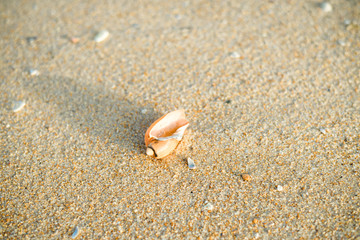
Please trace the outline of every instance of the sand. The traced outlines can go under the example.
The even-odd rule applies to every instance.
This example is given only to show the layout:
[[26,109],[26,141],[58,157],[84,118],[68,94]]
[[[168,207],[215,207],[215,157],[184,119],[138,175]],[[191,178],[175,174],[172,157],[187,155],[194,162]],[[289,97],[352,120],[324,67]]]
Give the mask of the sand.
[[[360,1],[331,0],[332,12],[322,11],[318,1],[221,1],[88,1],[2,0],[0,4],[0,112],[1,206],[0,235],[2,239],[136,239],[360,239]],[[145,155],[144,134],[152,122],[167,112],[184,108],[191,124],[182,141],[172,155],[159,161]],[[93,38],[104,29],[110,33],[106,40],[96,43]],[[195,161],[196,169],[188,169],[187,157]],[[26,105],[16,113],[12,110],[22,100]]]

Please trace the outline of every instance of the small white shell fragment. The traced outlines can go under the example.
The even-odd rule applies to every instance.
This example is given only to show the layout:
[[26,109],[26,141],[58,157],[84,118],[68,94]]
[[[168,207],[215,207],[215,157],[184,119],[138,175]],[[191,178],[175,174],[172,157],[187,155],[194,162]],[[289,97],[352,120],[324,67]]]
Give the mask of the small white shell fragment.
[[13,112],[17,112],[21,110],[22,110],[22,109],[25,105],[26,103],[23,101],[15,101],[13,105],[13,109],[12,107]]
[[347,43],[343,40],[338,40],[337,43],[341,46],[345,46],[346,44]]
[[189,157],[187,160],[189,169],[195,169],[196,167],[195,162]]
[[320,8],[325,12],[331,12],[332,10],[332,5],[328,2],[323,2],[320,4]]
[[205,203],[204,210],[209,211],[211,211],[215,208],[214,207],[210,202],[206,201]]
[[240,54],[237,52],[231,52],[230,55],[230,57],[235,58],[240,58]]
[[38,70],[36,69],[30,69],[29,72],[30,75],[33,76],[38,76],[40,74]]
[[319,130],[322,134],[326,134],[326,129],[322,127],[320,127]]
[[278,185],[276,189],[278,191],[283,191],[283,186],[279,185]]
[[75,239],[79,234],[79,228],[76,226],[72,235],[71,236],[72,239]]
[[103,41],[109,36],[109,32],[107,30],[103,30],[99,32],[98,33],[94,38],[94,41],[98,43]]

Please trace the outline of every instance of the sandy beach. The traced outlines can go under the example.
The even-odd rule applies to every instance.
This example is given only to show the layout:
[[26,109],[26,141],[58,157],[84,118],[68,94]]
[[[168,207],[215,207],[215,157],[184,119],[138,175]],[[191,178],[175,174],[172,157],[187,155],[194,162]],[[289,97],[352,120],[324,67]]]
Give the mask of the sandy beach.
[[[360,239],[360,0],[309,1],[220,0],[186,1],[158,0],[128,1],[62,0],[56,1],[34,0],[1,0],[0,5],[0,155],[1,162],[0,189],[0,239]],[[190,124],[183,139],[173,153],[164,159],[157,160],[145,154],[144,134],[151,123],[163,115],[177,109],[184,109]],[[186,162],[189,157],[195,161],[196,168],[191,170]]]

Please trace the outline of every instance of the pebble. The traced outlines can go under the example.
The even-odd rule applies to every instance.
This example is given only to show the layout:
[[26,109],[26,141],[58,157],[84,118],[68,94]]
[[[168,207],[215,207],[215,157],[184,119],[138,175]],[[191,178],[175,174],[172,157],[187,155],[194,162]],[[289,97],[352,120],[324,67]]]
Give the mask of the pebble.
[[346,26],[351,24],[351,20],[347,19],[346,20],[345,18],[344,23]]
[[328,2],[323,2],[320,4],[320,8],[325,12],[331,12],[332,10],[332,5]]
[[80,40],[81,39],[76,37],[72,37],[71,36],[70,41],[75,44],[79,42]]
[[210,202],[206,201],[205,203],[204,210],[209,211],[211,211],[215,208],[214,207]]
[[248,174],[242,174],[241,176],[244,181],[250,181],[251,180],[251,176]]
[[29,72],[30,75],[33,76],[37,76],[41,73],[36,69],[30,69]]
[[109,36],[109,32],[107,30],[103,30],[99,32],[98,33],[94,38],[94,41],[98,43],[103,41]]
[[21,110],[22,110],[26,103],[23,101],[15,101],[12,109],[14,111],[12,112],[17,112]]
[[30,36],[32,37],[28,37],[27,36],[26,41],[30,44],[37,40],[37,37],[35,36]]
[[283,186],[279,185],[278,185],[276,189],[278,191],[283,191]]
[[195,169],[196,167],[195,162],[189,157],[187,160],[189,169]]
[[231,52],[230,55],[230,57],[235,58],[240,58],[240,54],[237,52]]
[[76,226],[72,235],[71,236],[72,239],[75,239],[79,234],[79,228]]

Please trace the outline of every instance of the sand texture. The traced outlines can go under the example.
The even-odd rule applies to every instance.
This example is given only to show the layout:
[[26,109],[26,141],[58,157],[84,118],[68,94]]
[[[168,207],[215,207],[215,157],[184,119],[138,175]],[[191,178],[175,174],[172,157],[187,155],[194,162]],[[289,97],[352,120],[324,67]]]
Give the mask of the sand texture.
[[[0,0],[0,146],[1,172],[0,179],[0,239],[313,239],[360,239],[360,0],[330,0],[331,8],[322,9],[319,1],[221,0],[183,1],[161,0],[126,1],[66,0]],[[190,126],[173,154],[160,161],[145,155],[144,134],[151,123],[164,114],[177,109],[185,109]],[[195,161],[196,169],[188,169],[188,157]]]

